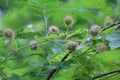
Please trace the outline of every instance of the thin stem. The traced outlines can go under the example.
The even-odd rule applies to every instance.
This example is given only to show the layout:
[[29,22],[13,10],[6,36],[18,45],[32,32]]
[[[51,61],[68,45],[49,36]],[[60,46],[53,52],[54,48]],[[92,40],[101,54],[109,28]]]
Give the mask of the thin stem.
[[114,23],[102,29],[101,32],[106,30],[112,27],[120,24],[120,20],[119,22]]
[[87,60],[88,62],[94,58],[98,53],[94,53],[96,54],[92,55],[92,57],[91,57]]
[[113,74],[109,75],[111,76],[106,77],[103,79],[101,80],[109,80],[107,79],[115,76],[119,74],[117,73]]
[[39,76],[39,73],[40,75],[42,71],[41,70],[36,74],[38,75],[36,75],[31,79],[34,80]]
[[113,71],[106,73],[98,75],[92,78],[93,80],[106,76],[117,73],[120,73],[120,70],[117,70]]
[[78,55],[74,57],[73,56],[73,60],[77,61],[80,57],[88,53],[89,53],[89,51],[92,47],[91,45],[88,49],[83,52],[81,52],[83,53]]
[[38,53],[34,54],[27,55],[29,56],[27,57],[38,55],[38,56],[42,56],[42,54]]
[[18,51],[25,48],[30,46],[31,45],[28,45],[21,47],[13,51]]
[[[48,40],[50,41],[61,42],[68,42],[70,40],[61,40],[55,39],[57,40]],[[82,40],[75,40],[79,42]]]
[[67,26],[66,31],[66,40],[67,40],[69,29]]
[[48,37],[48,24],[47,26],[48,22],[48,17],[46,15],[46,8],[44,4],[43,8],[44,18],[44,22],[46,33],[46,37]]

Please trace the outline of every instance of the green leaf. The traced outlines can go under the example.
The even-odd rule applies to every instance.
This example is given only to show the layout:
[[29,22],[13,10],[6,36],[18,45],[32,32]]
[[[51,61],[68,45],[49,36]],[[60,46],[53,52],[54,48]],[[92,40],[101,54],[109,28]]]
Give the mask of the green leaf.
[[59,66],[56,64],[52,64],[46,67],[50,70],[55,69]]
[[62,48],[52,48],[52,50],[54,54],[61,53],[62,52]]
[[18,75],[13,75],[13,76],[8,78],[8,80],[22,80],[24,79],[20,79],[22,78]]
[[0,39],[0,48],[1,48],[5,46],[4,40],[1,38]]
[[116,32],[109,34],[106,38],[106,40],[113,42],[115,41],[119,41],[120,39],[120,32]]
[[7,55],[5,53],[1,52],[0,51],[0,56],[6,57]]
[[78,49],[76,50],[79,50],[89,45],[93,44],[93,42],[88,42],[84,44],[82,44],[76,48]]
[[120,47],[120,32],[114,32],[106,36],[106,40],[110,41],[109,45],[112,50]]
[[9,42],[7,47],[8,47],[9,50],[17,50],[18,49],[18,45],[16,40],[15,39],[11,39],[13,40],[9,40],[11,41]]
[[64,62],[65,63],[60,63],[60,67],[63,68],[70,68],[72,66],[68,63]]
[[120,40],[118,41],[114,41],[109,43],[110,48],[113,49],[120,48]]
[[1,72],[0,70],[0,78],[2,78],[4,80],[5,79],[6,80],[7,78],[7,77],[2,70]]
[[37,62],[33,65],[36,67],[40,67],[44,65],[42,62]]
[[29,63],[27,62],[25,62],[18,65],[17,63],[12,69],[16,70],[15,69],[23,68],[29,65]]
[[50,34],[48,38],[53,39],[59,38],[58,37],[58,35],[56,34]]

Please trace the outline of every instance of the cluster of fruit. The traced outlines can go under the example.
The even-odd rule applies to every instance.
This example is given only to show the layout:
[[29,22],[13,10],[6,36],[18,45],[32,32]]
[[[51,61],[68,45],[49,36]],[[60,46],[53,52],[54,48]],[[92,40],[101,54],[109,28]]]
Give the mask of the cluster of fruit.
[[[101,27],[98,25],[94,24],[93,26],[92,24],[88,30],[88,33],[93,37],[97,37],[95,36],[99,35],[100,31],[101,31]],[[3,35],[5,39],[11,39],[16,37],[16,32],[13,30],[9,28],[5,28],[3,31]],[[79,42],[70,40],[70,42],[69,40],[66,44],[66,48],[70,51],[75,51],[78,46],[80,45]],[[67,28],[69,28],[73,26],[74,25],[74,21],[72,16],[68,15],[69,16],[65,16],[65,18],[63,20],[64,26]],[[52,25],[48,27],[49,34],[59,34],[60,32],[59,28],[57,26],[53,25]],[[31,40],[29,45],[30,49],[35,50],[36,50],[40,47],[38,41],[36,40]],[[106,47],[104,44],[100,43],[101,44],[97,44],[97,49],[96,47],[97,51],[103,51],[107,48]],[[108,25],[112,23],[113,23],[113,21],[111,17],[107,16],[105,19],[104,23],[106,24],[104,25]]]

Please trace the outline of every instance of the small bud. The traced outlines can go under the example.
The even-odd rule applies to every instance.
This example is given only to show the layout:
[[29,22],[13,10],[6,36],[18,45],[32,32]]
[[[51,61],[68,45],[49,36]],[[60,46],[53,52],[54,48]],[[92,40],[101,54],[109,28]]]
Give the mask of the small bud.
[[11,39],[16,37],[16,32],[13,30],[9,28],[5,28],[3,31],[3,37],[6,39]]
[[76,50],[76,49],[79,45],[80,44],[76,41],[68,41],[66,44],[67,49],[72,52]]
[[89,29],[89,34],[93,37],[97,36],[100,32],[101,28],[100,26],[96,25],[91,25]]
[[96,52],[103,52],[107,50],[107,46],[105,44],[101,43],[97,43],[96,46]]
[[67,27],[71,27],[75,24],[74,23],[72,16],[66,16],[63,21],[65,26],[65,27],[69,28]]
[[30,49],[33,50],[37,50],[39,48],[39,44],[36,40],[32,40],[29,45]]
[[104,20],[105,27],[106,26],[107,26],[113,23],[113,19],[109,16],[106,16]]
[[55,26],[50,26],[49,29],[49,33],[51,33],[58,34],[59,32],[59,28]]

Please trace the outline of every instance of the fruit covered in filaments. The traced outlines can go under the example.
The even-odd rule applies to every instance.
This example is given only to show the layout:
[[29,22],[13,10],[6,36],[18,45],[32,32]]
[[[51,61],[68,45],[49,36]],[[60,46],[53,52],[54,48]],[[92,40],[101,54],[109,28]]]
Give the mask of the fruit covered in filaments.
[[63,20],[65,27],[68,27],[66,28],[71,27],[75,24],[74,23],[72,16],[68,16],[70,15],[66,16]]
[[51,33],[58,34],[59,32],[59,28],[53,25],[49,27],[49,33]]
[[71,52],[75,51],[76,49],[79,45],[80,44],[76,41],[68,41],[66,44],[67,49]]
[[96,46],[96,52],[103,52],[107,50],[107,46],[103,43],[97,43]]
[[93,24],[95,25],[91,25],[89,29],[89,34],[93,37],[97,36],[100,32],[101,28],[100,26]]
[[109,16],[106,16],[104,20],[105,27],[106,26],[107,26],[113,23],[113,19]]
[[6,39],[11,39],[16,37],[16,32],[13,30],[9,28],[5,28],[3,31],[3,37]]
[[32,40],[29,45],[30,49],[33,50],[37,50],[39,48],[39,44],[38,41],[34,40]]

